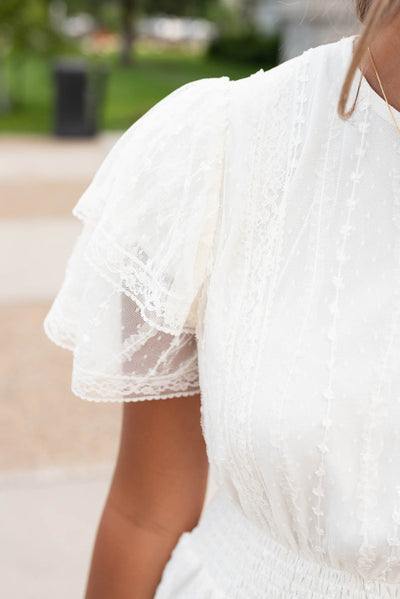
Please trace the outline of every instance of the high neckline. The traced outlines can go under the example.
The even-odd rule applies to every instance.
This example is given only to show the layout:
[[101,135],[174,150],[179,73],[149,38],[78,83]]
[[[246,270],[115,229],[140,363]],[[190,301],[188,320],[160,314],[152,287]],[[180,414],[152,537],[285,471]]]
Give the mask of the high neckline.
[[[362,78],[362,81],[360,89],[360,96],[363,96],[368,102],[371,107],[379,116],[388,121],[394,126],[394,122],[387,105],[385,99],[380,96],[372,87],[369,83],[359,67],[357,69],[353,84],[352,90],[356,90],[359,84],[360,78]],[[357,33],[347,38],[348,44],[347,62],[345,66],[348,66],[352,59],[355,40],[360,36]],[[399,125],[400,125],[400,111],[390,105],[393,114]]]

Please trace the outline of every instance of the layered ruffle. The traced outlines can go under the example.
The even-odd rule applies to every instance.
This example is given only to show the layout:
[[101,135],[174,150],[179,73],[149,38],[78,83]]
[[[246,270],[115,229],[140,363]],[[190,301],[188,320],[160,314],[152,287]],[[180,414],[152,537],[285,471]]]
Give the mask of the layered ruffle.
[[67,265],[63,283],[44,321],[44,329],[51,341],[74,352],[72,391],[80,397],[93,400],[119,401],[199,394],[196,339],[199,299],[209,268],[220,205],[225,143],[228,77],[196,80],[179,88],[159,102],[121,136],[100,167],[91,183],[73,209],[73,215],[82,221],[82,228]]

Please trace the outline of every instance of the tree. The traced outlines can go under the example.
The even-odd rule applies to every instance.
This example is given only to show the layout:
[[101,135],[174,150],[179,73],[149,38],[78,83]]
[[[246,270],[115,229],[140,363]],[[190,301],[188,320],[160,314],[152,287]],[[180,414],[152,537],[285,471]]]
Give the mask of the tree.
[[52,0],[1,0],[0,7],[0,38],[2,41],[3,50],[9,50],[15,53],[37,52],[44,53],[50,52],[60,41],[60,34],[52,29],[49,18],[49,7]]
[[[146,12],[151,14],[158,13],[162,13],[180,16],[198,16],[205,13],[205,0],[146,0],[145,5]],[[213,2],[218,0],[212,0]]]
[[[52,0],[1,0],[0,5],[0,79],[2,83],[2,95],[0,99],[0,106],[5,110],[11,110],[18,100],[22,101],[24,86],[24,67],[25,57],[31,53],[49,54],[61,43],[61,35],[52,29],[49,18],[49,7]],[[20,81],[13,94],[5,72],[5,58],[7,54],[13,56],[13,70]]]
[[121,22],[122,26],[121,39],[121,60],[123,64],[128,65],[132,63],[132,49],[134,38],[134,22],[137,10],[137,0],[120,0],[121,8]]

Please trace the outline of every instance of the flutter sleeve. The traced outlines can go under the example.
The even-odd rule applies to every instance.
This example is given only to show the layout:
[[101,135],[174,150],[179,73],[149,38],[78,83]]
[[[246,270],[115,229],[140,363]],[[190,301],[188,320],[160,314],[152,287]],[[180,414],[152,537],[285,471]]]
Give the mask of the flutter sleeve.
[[156,104],[121,136],[104,160],[88,187],[71,211],[83,224],[67,264],[63,282],[44,320],[44,331],[52,342],[73,352],[72,392],[80,398],[95,401],[130,401],[200,394],[197,358],[196,328],[199,299],[209,266],[221,202],[227,117],[226,104],[230,81],[228,77],[200,79],[179,87]]

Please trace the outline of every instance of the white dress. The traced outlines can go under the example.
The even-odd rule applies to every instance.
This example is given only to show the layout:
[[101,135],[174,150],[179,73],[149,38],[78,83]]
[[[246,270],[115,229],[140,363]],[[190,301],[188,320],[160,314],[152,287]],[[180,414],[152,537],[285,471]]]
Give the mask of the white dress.
[[[44,329],[52,341],[74,352],[72,392],[92,401],[134,401],[202,393],[202,423],[212,475],[219,487],[194,530],[182,533],[165,568],[155,599],[355,599],[400,598],[400,139],[384,100],[363,80],[354,116],[346,123],[336,114],[340,88],[352,55],[354,36],[312,49],[272,69],[235,81],[226,77],[202,79],[184,85],[159,102],[121,137],[72,211],[84,224],[67,267],[64,282],[45,320]],[[361,73],[357,73],[349,104],[353,101]]]

